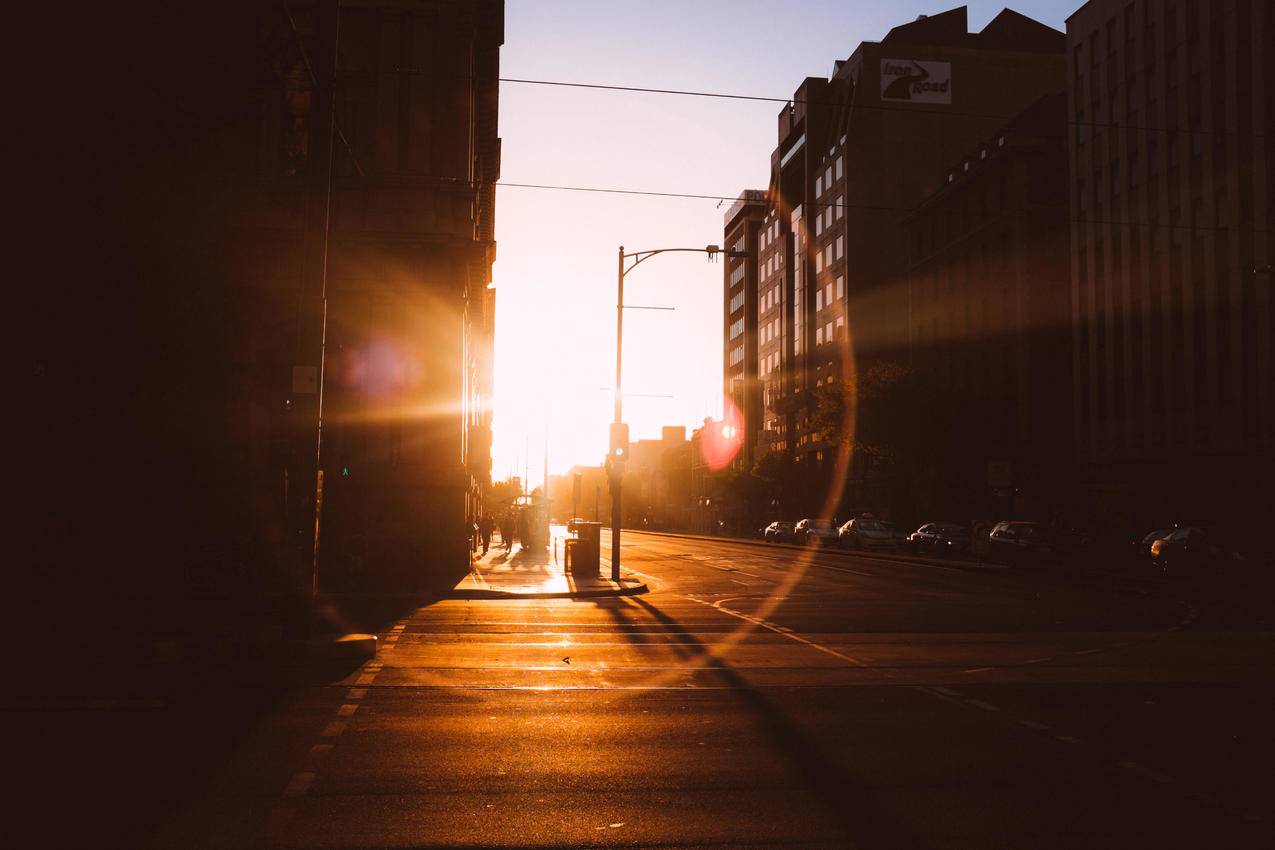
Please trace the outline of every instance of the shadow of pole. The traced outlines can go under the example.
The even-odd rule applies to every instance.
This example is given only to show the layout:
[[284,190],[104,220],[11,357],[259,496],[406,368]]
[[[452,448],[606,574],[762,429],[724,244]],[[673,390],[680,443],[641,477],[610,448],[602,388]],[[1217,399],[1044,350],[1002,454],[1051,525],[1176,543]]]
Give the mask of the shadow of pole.
[[728,663],[714,654],[713,648],[651,602],[636,597],[592,601],[611,616],[628,641],[636,646],[646,646],[636,635],[637,626],[625,613],[641,611],[653,618],[682,642],[668,647],[683,660],[710,671],[731,688],[758,720],[764,732],[796,767],[805,787],[841,828],[851,846],[879,848],[915,848],[924,844],[922,837],[907,832],[902,825],[871,806],[869,800],[873,791],[851,776],[839,765],[827,758],[819,741],[813,740],[790,719],[786,713]]

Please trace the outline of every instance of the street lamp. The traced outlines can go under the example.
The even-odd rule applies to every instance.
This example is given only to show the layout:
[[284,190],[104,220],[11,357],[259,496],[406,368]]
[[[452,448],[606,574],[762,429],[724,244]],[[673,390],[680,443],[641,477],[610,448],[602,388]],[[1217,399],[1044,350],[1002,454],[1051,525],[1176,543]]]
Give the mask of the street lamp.
[[[676,252],[704,253],[711,259],[722,253],[728,258],[748,257],[747,251],[723,250],[718,245],[709,245],[702,248],[667,248],[626,253],[623,245],[618,248],[617,282],[617,316],[616,371],[614,390],[614,421],[612,427],[612,438],[608,458],[612,495],[611,579],[618,583],[620,579],[621,492],[624,463],[628,453],[628,442],[627,429],[623,428],[622,409],[622,342],[624,302],[623,292],[625,276],[642,262],[658,254]],[[624,441],[622,446],[616,445],[618,440]],[[626,267],[626,259],[633,262]]]

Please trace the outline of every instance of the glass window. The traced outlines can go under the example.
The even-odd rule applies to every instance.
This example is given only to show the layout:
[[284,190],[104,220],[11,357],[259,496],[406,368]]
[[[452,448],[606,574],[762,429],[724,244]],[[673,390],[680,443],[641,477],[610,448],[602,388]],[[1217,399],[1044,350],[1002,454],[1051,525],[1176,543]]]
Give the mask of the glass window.
[[823,294],[822,290],[816,290],[816,310],[822,309],[823,305]]
[[825,305],[829,306],[833,303],[832,284],[830,283],[824,287],[824,301]]
[[833,339],[833,324],[829,322],[825,324],[824,334],[827,341],[831,342]]
[[836,295],[839,299],[844,296],[844,276],[838,276],[836,280]]
[[839,180],[843,175],[843,157],[839,155],[835,161],[835,175]]
[[817,177],[815,185],[815,192],[816,196],[821,195],[823,190],[823,180],[822,175]]
[[835,255],[838,260],[844,255],[844,236],[838,236],[835,243]]
[[823,344],[823,328],[816,328],[816,344]]
[[835,215],[838,220],[842,217],[844,209],[844,196],[839,195],[836,199],[835,204]]
[[816,272],[820,272],[823,270],[824,262],[823,253],[821,252],[816,255]]

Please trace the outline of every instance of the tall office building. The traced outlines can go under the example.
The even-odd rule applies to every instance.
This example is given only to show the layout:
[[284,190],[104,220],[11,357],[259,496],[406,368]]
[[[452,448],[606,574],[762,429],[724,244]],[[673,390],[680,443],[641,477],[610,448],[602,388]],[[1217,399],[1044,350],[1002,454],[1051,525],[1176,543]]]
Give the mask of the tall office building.
[[765,211],[765,193],[760,190],[745,190],[725,213],[723,248],[728,252],[742,252],[743,256],[727,257],[724,267],[723,390],[734,410],[727,410],[727,416],[737,422],[743,437],[740,452],[732,462],[736,469],[749,470],[755,458],[757,436],[761,426],[761,390],[758,379],[758,292],[757,281],[759,236]]
[[1091,0],[1068,19],[1071,184],[1074,383],[1073,406],[1077,456],[1104,513],[1143,519],[1190,519],[1255,508],[1254,494],[1269,484],[1275,447],[1275,374],[1272,362],[1271,240],[1272,134],[1271,4],[1263,0]]
[[[762,385],[762,445],[791,452],[808,470],[814,493],[827,477],[836,446],[812,432],[815,389],[844,379],[873,362],[905,359],[908,352],[905,215],[940,184],[950,165],[1041,96],[1065,87],[1064,35],[1007,9],[977,33],[968,32],[965,6],[893,28],[881,42],[863,42],[847,60],[836,62],[829,78],[806,78],[778,116],[778,145],[772,153],[768,211],[761,232],[759,262],[759,372]],[[869,472],[857,456],[850,467],[849,499]]]

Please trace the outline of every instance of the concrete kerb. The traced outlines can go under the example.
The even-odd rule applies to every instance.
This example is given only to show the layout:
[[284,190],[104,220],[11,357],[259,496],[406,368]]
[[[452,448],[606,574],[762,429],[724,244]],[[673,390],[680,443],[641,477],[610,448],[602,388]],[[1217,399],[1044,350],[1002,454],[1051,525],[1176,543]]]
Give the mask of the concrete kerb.
[[650,589],[646,582],[640,582],[623,587],[613,588],[586,589],[570,591],[542,592],[521,592],[477,589],[469,590],[454,590],[445,595],[443,599],[476,601],[485,600],[537,599],[583,599],[621,597],[641,595],[648,593]]

